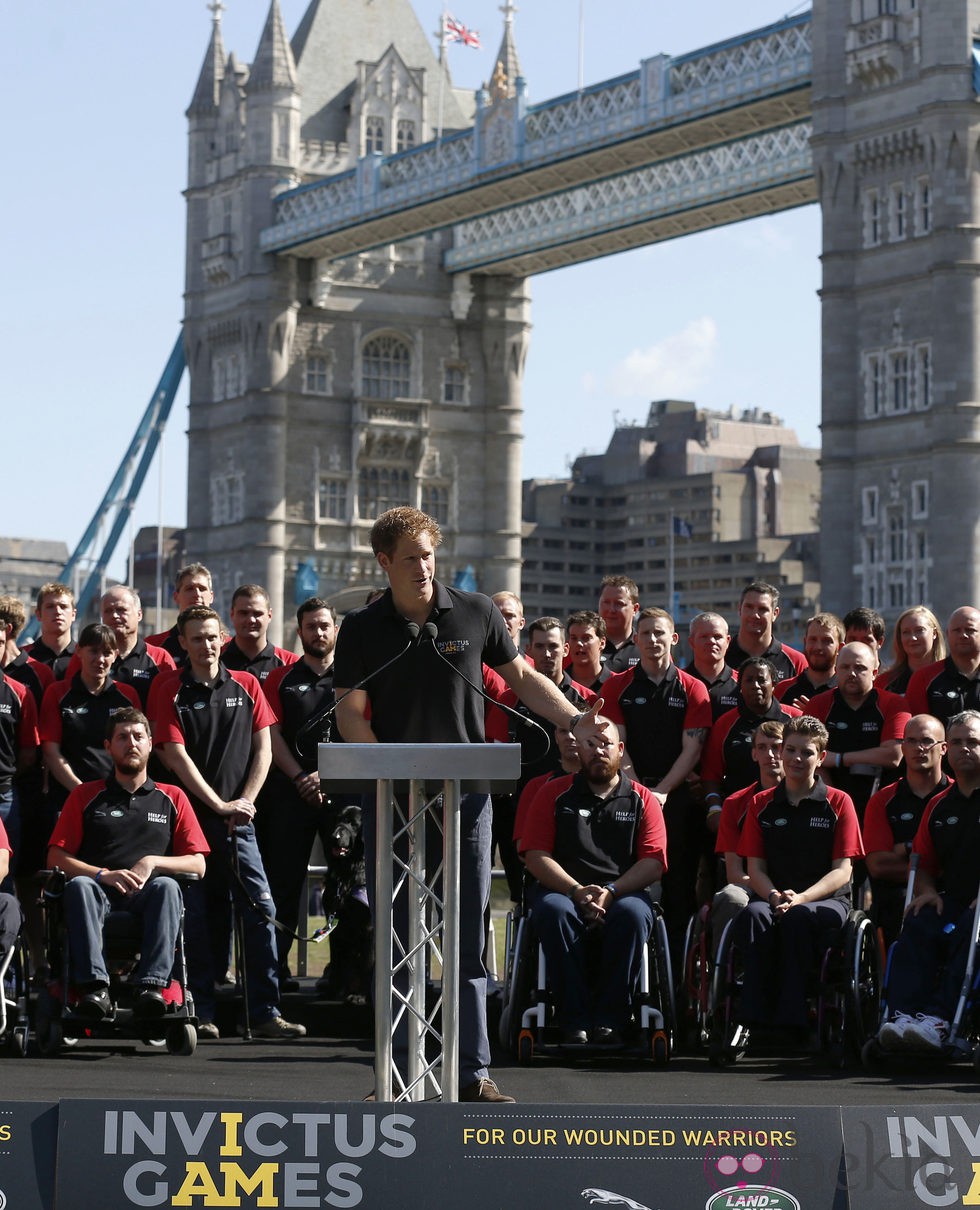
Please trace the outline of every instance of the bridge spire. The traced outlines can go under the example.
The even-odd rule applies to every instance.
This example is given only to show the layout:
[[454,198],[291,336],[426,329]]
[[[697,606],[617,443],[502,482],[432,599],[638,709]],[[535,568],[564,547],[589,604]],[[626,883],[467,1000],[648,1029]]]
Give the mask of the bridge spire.
[[489,84],[487,88],[493,100],[500,100],[514,97],[516,93],[516,80],[523,75],[518,56],[513,33],[513,19],[518,7],[511,0],[507,0],[500,8],[504,16],[504,32]]
[[221,31],[221,15],[226,7],[222,0],[212,0],[206,6],[212,15],[212,34],[201,71],[188,111],[188,116],[196,114],[200,115],[217,108],[220,94],[220,87],[224,74],[226,60]]

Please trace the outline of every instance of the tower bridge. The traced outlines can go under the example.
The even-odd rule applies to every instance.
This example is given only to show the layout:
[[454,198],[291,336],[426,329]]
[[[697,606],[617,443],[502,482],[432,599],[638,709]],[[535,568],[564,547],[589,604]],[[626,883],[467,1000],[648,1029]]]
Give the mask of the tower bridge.
[[274,0],[250,63],[224,51],[219,5],[190,109],[185,349],[190,378],[188,548],[214,570],[219,604],[237,581],[268,583],[279,620],[299,564],[313,570],[323,594],[353,592],[375,576],[368,538],[371,519],[391,503],[417,503],[444,527],[443,573],[472,568],[481,589],[520,586],[522,380],[530,333],[528,275],[816,200],[822,213],[822,604],[839,611],[861,601],[892,615],[920,600],[940,608],[980,598],[980,347],[977,312],[980,302],[980,111],[974,77],[980,0],[814,0],[814,11],[677,58],[655,53],[628,74],[534,106],[528,103],[509,3],[492,79],[478,94],[455,88],[406,0],[312,0],[291,39]]
[[512,97],[480,90],[473,127],[395,154],[369,153],[353,168],[285,192],[276,201],[274,223],[260,234],[263,251],[333,260],[451,226],[455,238],[444,259],[448,270],[530,274],[816,200],[810,151],[812,55],[809,12],[677,58],[662,54],[643,60],[638,70],[532,107],[526,104],[526,82],[515,80]]

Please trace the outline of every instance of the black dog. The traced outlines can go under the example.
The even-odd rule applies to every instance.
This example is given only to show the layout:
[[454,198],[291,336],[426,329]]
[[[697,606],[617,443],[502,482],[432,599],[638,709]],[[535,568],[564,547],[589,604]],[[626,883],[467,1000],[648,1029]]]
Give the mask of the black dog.
[[327,868],[322,891],[323,910],[329,924],[333,918],[337,922],[330,934],[330,963],[316,987],[319,993],[330,999],[343,999],[353,1003],[366,1003],[369,994],[373,964],[373,933],[366,891],[364,848],[361,826],[361,807],[349,804],[340,811],[330,837]]

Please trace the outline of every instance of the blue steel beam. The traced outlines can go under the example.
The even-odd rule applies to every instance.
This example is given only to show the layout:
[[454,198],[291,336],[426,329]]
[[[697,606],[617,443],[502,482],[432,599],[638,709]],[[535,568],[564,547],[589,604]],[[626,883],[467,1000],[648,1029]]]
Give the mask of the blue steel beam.
[[[172,408],[185,368],[185,359],[182,336],[178,336],[156,387],[138,425],[135,433],[101,501],[75,549],[59,575],[62,582],[70,585],[84,560],[92,556],[102,522],[111,509],[115,508],[116,514],[107,539],[77,598],[76,604],[79,615],[83,616],[98,589],[146,476]],[[31,618],[21,635],[25,639],[33,638],[38,629],[37,618]],[[140,461],[132,471],[138,457]]]

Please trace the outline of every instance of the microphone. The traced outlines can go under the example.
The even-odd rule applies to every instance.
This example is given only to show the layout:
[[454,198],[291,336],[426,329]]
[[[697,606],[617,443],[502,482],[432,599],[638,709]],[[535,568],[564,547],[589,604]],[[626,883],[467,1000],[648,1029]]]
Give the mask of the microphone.
[[[422,629],[414,621],[408,621],[403,624],[408,640],[404,647],[392,658],[368,674],[327,707],[313,715],[299,728],[293,741],[294,753],[302,760],[306,749],[301,747],[301,742],[308,733],[331,718],[340,704],[352,693],[362,688],[376,676],[393,665],[417,644]],[[431,627],[433,637],[438,631],[430,621],[425,628]]]
[[428,639],[438,658],[446,665],[485,701],[498,708],[521,723],[525,728],[538,730],[545,741],[545,745],[540,754],[526,760],[522,760],[521,764],[525,765],[544,759],[551,749],[551,738],[548,733],[539,723],[489,696],[482,687],[476,685],[458,668],[441,653],[436,645],[435,640],[438,635],[438,628],[434,622],[428,620],[422,628],[419,640],[419,647]]

